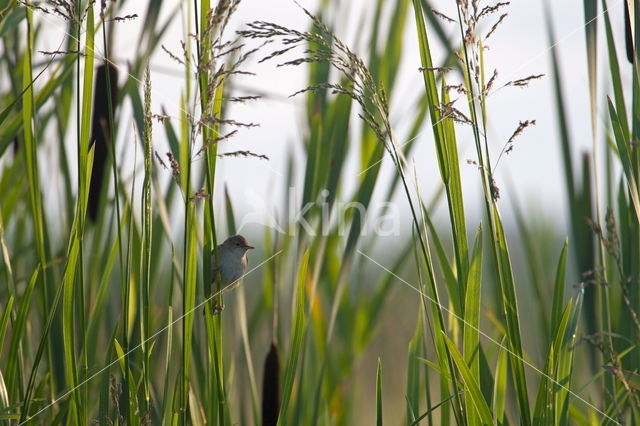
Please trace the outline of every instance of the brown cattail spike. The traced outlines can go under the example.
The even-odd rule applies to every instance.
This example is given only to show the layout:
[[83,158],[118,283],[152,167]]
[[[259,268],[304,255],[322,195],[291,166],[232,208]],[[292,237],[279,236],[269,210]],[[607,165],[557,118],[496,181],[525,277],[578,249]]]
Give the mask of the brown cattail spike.
[[629,9],[627,1],[624,1],[624,8],[625,30],[626,52],[627,58],[630,63],[633,63],[634,59],[634,51],[635,49],[633,43],[633,38],[631,28],[631,22]]
[[[97,220],[105,166],[108,160],[109,154],[108,147],[111,142],[112,137],[109,113],[109,100],[107,97],[110,91],[111,105],[111,117],[114,118],[118,92],[118,87],[117,83],[118,75],[117,69],[112,65],[104,64],[98,67],[95,82],[95,90],[93,104],[92,128],[90,142],[90,147],[95,144],[94,160],[88,199],[88,214],[93,222]],[[107,67],[109,69],[108,82],[107,79]]]
[[272,343],[269,351],[266,357],[264,367],[262,401],[262,422],[263,426],[276,426],[278,421],[278,417],[280,409],[280,367],[278,349],[275,343]]

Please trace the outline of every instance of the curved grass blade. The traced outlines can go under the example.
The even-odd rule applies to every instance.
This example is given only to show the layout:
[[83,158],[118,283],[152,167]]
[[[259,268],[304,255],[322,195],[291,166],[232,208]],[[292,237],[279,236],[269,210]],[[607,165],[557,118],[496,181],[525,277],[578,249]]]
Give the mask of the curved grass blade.
[[462,377],[465,389],[465,393],[472,402],[480,419],[481,423],[485,425],[494,424],[492,413],[484,398],[478,382],[457,349],[455,345],[445,333],[441,333],[452,357]]
[[430,407],[429,409],[409,424],[409,426],[417,426],[423,419],[429,415],[434,411],[443,405],[451,400],[455,395],[450,395],[435,405]]

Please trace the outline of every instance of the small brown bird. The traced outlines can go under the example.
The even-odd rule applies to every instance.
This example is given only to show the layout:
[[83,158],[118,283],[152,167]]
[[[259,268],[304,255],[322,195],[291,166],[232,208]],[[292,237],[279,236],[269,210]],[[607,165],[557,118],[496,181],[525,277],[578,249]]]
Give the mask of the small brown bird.
[[[248,262],[246,252],[254,247],[248,244],[247,240],[241,235],[235,235],[226,239],[223,243],[218,246],[218,254],[220,265],[216,265],[214,260],[213,264],[212,275],[215,281],[216,274],[220,272],[222,284],[222,291],[233,289],[241,284],[243,275],[247,272]],[[224,302],[221,306],[214,305],[214,313],[221,311],[224,307]]]

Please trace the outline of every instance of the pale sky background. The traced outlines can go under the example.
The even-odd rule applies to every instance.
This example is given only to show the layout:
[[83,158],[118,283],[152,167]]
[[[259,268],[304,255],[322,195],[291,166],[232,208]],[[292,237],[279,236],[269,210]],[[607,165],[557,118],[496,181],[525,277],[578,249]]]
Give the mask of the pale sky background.
[[[559,139],[557,135],[549,55],[550,43],[546,33],[542,1],[514,1],[507,9],[509,15],[491,39],[486,57],[488,74],[496,67],[500,73],[497,85],[533,74],[546,74],[546,78],[534,82],[526,89],[511,87],[497,91],[489,97],[490,142],[493,146],[492,159],[496,159],[501,147],[518,125],[519,120],[536,119],[537,125],[528,129],[517,141],[513,153],[502,159],[496,177],[501,190],[503,214],[510,211],[509,188],[517,189],[520,202],[534,215],[541,214],[557,223],[557,217],[566,218],[566,210]],[[305,87],[306,68],[275,68],[275,61],[256,65],[257,56],[246,67],[257,75],[238,79],[242,87],[268,93],[267,98],[253,103],[231,105],[226,114],[235,120],[260,123],[260,127],[241,131],[238,135],[221,146],[221,151],[248,150],[269,156],[270,162],[253,159],[224,159],[219,162],[217,184],[225,183],[232,192],[237,215],[253,212],[265,216],[280,208],[286,190],[284,177],[288,152],[293,151],[302,159],[302,136],[304,132],[304,97],[288,98],[289,94]],[[582,151],[591,149],[591,139],[582,0],[559,0],[552,2],[552,14],[561,66],[576,163]],[[415,103],[424,87],[418,68],[420,64],[412,7],[409,8],[404,44],[403,61],[391,108],[392,119],[401,140],[414,115],[406,113]],[[292,0],[243,0],[229,27],[233,32],[252,20],[270,21],[302,30],[308,29],[309,21]],[[158,113],[163,105],[171,116],[178,117],[180,94],[184,86],[183,71],[158,48],[151,62],[153,88],[152,107]],[[459,127],[458,140],[469,229],[474,229],[481,217],[478,172],[464,160],[476,157],[473,140],[468,130]],[[430,126],[426,125],[420,135],[413,155],[423,196],[427,200],[440,180]],[[372,13],[365,0],[339,1],[343,25],[338,26],[336,34],[362,55],[367,49],[353,44],[356,32],[371,30],[358,25],[364,13]],[[117,24],[116,49],[121,85],[127,59],[135,56],[137,35],[143,22],[135,21]],[[623,0],[608,0],[625,81],[631,80],[624,52]],[[601,44],[599,66],[599,143],[603,143],[602,130],[607,116],[604,100],[610,84],[601,77],[607,75],[606,51]],[[180,40],[184,39],[184,12],[178,11],[180,18],[175,20],[161,43],[171,50],[180,53]],[[55,30],[43,42],[42,49],[55,50],[64,35],[64,25],[61,19],[49,16],[44,18]],[[350,178],[345,183],[344,194],[351,194],[357,175],[355,149],[350,152],[348,164]],[[160,153],[168,151],[164,130],[155,124],[154,147]],[[431,1],[434,8],[450,16],[455,16],[455,0]],[[131,128],[129,112],[123,109],[119,145],[131,148],[122,129]],[[128,1],[120,14],[144,13],[146,2]],[[431,40],[435,63],[439,64],[445,53],[432,31]],[[164,1],[160,23],[175,12],[179,1]],[[382,177],[387,180],[395,171],[387,156],[383,165]],[[459,33],[456,24],[443,24],[451,39],[458,41]],[[316,10],[317,1],[300,1],[309,10]],[[599,19],[600,38],[604,38],[604,24]],[[399,197],[400,209],[406,209],[406,201]],[[54,162],[44,152],[43,161]],[[304,163],[298,160],[298,170],[304,169]],[[260,226],[254,226],[250,231],[261,232]],[[75,156],[73,143],[69,155]]]

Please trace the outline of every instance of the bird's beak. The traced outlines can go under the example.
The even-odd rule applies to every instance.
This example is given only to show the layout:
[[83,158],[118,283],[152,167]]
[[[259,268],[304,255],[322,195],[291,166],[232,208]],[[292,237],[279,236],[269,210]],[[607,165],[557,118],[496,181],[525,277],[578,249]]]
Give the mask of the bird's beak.
[[244,248],[247,249],[255,249],[255,247],[249,245],[245,245]]

